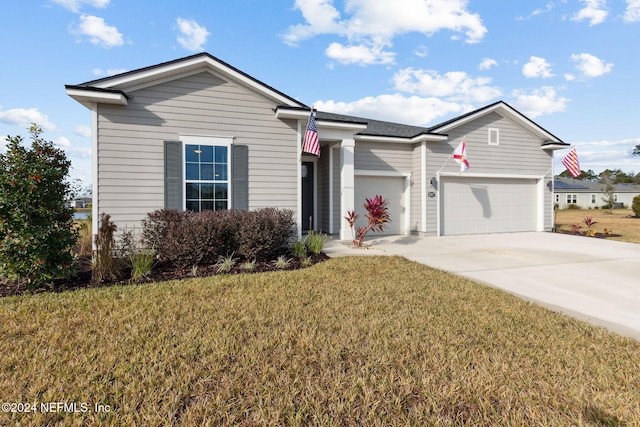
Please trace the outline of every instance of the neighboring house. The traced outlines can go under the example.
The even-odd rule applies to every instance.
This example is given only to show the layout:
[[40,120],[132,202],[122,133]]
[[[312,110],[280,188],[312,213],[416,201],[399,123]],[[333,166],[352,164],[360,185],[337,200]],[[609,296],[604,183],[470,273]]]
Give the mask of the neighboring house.
[[85,208],[89,206],[92,202],[92,198],[88,197],[82,197],[74,199],[68,202],[67,201],[67,206],[73,208]]
[[[338,235],[342,239],[352,239],[345,215],[352,208],[362,215],[365,198],[380,194],[388,199],[392,222],[387,233],[433,235],[548,230],[553,226],[552,169],[554,149],[567,149],[568,145],[502,101],[429,128],[412,126],[318,111],[316,121],[321,147],[320,157],[300,153],[310,107],[205,53],[77,85],[66,85],[67,94],[92,111],[93,145],[93,221],[97,221],[100,213],[108,213],[119,228],[138,227],[147,213],[161,208],[186,209],[211,209],[279,207],[294,210],[299,233],[311,228]],[[462,174],[452,157],[453,150],[465,139],[471,168]]]
[[[604,191],[606,184],[595,182],[587,182],[574,179],[556,176],[554,182],[555,202],[560,209],[567,208],[570,204],[578,206],[583,209],[594,208],[600,208],[606,205],[603,199],[607,197]],[[640,184],[613,184],[614,189],[614,200],[617,207],[630,207],[635,196],[640,195]]]

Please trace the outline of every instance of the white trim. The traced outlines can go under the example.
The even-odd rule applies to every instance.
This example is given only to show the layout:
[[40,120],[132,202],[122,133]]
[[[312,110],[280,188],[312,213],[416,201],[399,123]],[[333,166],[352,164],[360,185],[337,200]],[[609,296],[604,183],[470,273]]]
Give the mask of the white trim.
[[[496,146],[500,145],[500,129],[496,128],[488,128],[488,145],[492,146]],[[495,142],[492,142],[492,132],[495,132]]]
[[329,217],[329,233],[334,235],[334,150],[336,147],[336,145],[331,145],[328,150],[329,154]]
[[421,150],[420,154],[421,158],[421,231],[426,233],[427,225],[427,176],[426,145],[426,141],[421,142]]
[[[187,181],[186,176],[186,145],[225,146],[227,149],[227,180],[211,181],[196,181],[199,182],[210,182],[227,183],[227,209],[229,209],[233,206],[232,197],[232,152],[233,138],[227,137],[208,136],[200,135],[179,135],[179,139],[182,144],[182,190],[183,188],[182,206],[183,210],[186,210],[186,203],[187,197],[185,189]],[[197,182],[194,180],[189,180],[189,182]]]
[[140,86],[147,83],[144,81],[155,82],[167,78],[177,78],[174,76],[186,73],[208,71],[214,70],[225,78],[235,81],[258,92],[287,106],[298,107],[302,106],[303,104],[295,102],[289,98],[269,88],[263,83],[259,82],[224,64],[209,56],[202,55],[162,65],[149,68],[151,69],[135,71],[94,83],[94,87],[105,88]]
[[94,250],[96,249],[95,244],[95,235],[97,234],[99,226],[99,190],[98,179],[99,175],[98,166],[99,164],[98,159],[99,155],[98,140],[98,105],[94,103],[91,107],[92,133],[91,137],[92,145],[92,223],[92,246]]
[[394,143],[407,144],[413,144],[421,142],[437,142],[446,141],[449,137],[445,135],[432,135],[422,134],[415,137],[408,138],[385,136],[361,135],[356,135],[355,138],[357,141],[378,142]]
[[298,239],[302,239],[302,184],[301,169],[302,147],[302,126],[301,121],[297,120],[296,147],[296,159],[299,159],[298,164],[296,172],[297,182],[296,186],[297,190],[296,217],[297,231]]
[[472,173],[464,172],[460,173],[448,172],[440,172],[436,175],[444,177],[479,178],[497,178],[520,179],[543,179],[546,175],[529,175],[507,174],[501,174],[479,173]]
[[536,231],[544,231],[544,223],[545,211],[544,213],[545,205],[544,201],[545,195],[544,191],[545,187],[545,177],[539,179],[536,184],[537,188],[537,212]]
[[[319,157],[312,155],[308,155],[302,154],[300,164],[300,168],[301,170],[302,162],[313,163],[313,215],[313,229],[318,231],[318,181],[317,177],[318,171],[318,163]],[[300,212],[302,216],[302,194],[301,196]],[[302,176],[300,170],[300,181],[302,182]],[[301,187],[302,190],[302,184]]]
[[[347,211],[354,210],[355,189],[354,164],[355,140],[347,138],[341,140],[340,151],[340,186],[341,190],[340,199],[340,212],[346,213]],[[340,230],[340,240],[351,240],[350,229],[346,220],[341,215]]]
[[410,177],[412,172],[385,171],[372,170],[354,169],[354,176],[367,176],[390,177]]
[[345,130],[354,131],[354,133],[357,131],[361,131],[366,129],[368,125],[364,124],[351,123],[337,122],[328,121],[326,120],[316,119],[316,126],[319,131],[323,129],[328,129]]
[[121,93],[115,93],[92,90],[89,87],[87,90],[70,88],[66,90],[67,95],[88,108],[91,109],[93,103],[113,104],[118,105],[126,106],[128,103],[127,97]]

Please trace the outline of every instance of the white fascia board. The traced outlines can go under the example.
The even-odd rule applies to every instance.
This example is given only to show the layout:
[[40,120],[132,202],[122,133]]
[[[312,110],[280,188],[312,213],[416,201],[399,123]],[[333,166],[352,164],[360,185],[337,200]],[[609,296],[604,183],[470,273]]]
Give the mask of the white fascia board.
[[267,97],[285,105],[299,107],[303,104],[295,103],[290,99],[241,73],[214,60],[207,56],[203,56],[168,64],[158,67],[153,67],[147,70],[132,73],[106,80],[103,82],[97,82],[95,86],[101,88],[137,87],[144,86],[148,83],[168,78],[182,75],[186,73],[190,74],[198,70],[204,71],[210,70],[252,89],[262,94]]
[[276,108],[276,118],[281,119],[291,119],[300,120],[305,119],[305,120],[309,118],[309,112],[302,110],[291,110],[284,108]]
[[553,151],[557,150],[568,149],[570,148],[570,145],[552,144],[542,145],[541,148],[543,150],[549,150]]
[[356,133],[361,131],[367,129],[367,124],[350,123],[320,120],[316,118],[316,127],[319,129],[317,130],[324,129],[343,130],[352,131]]
[[452,172],[440,172],[436,175],[443,177],[479,178],[495,178],[518,179],[542,179],[546,176],[544,174],[540,175],[530,175],[508,174],[477,173],[472,173],[464,172],[460,173]]
[[80,89],[73,89],[71,88],[66,90],[67,95],[71,97],[91,110],[93,104],[112,104],[126,106],[128,103],[127,97],[122,93],[115,93],[99,91],[95,91]]

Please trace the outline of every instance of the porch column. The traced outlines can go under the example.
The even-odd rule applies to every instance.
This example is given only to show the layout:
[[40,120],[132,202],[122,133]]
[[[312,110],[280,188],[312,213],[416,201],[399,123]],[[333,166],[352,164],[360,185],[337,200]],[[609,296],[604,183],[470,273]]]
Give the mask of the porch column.
[[355,139],[342,139],[340,147],[340,185],[341,189],[340,194],[340,240],[352,240],[351,231],[348,222],[344,218],[349,210],[354,210],[354,201],[355,197],[354,190],[354,159]]

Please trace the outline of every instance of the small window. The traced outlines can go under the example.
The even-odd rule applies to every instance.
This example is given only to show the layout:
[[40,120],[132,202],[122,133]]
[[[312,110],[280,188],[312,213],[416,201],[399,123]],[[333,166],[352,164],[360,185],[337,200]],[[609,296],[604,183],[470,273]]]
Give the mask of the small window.
[[614,201],[617,202],[618,202],[618,195],[616,194],[614,194]]
[[491,128],[489,128],[488,133],[488,144],[491,145],[499,145],[499,129]]
[[596,194],[591,194],[591,204],[596,204],[597,197]]
[[577,204],[577,194],[567,194],[566,196],[567,204]]

